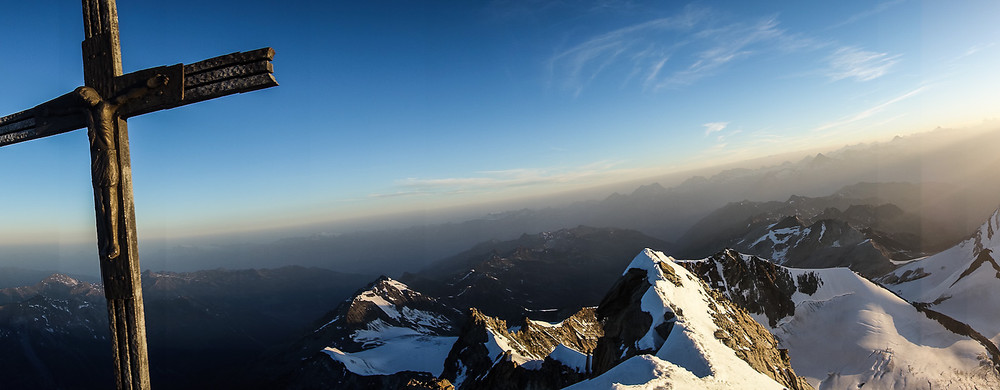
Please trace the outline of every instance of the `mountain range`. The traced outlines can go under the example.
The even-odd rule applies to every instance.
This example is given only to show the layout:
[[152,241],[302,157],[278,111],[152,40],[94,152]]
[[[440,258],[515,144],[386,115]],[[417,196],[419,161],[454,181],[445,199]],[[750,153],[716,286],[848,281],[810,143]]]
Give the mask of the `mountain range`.
[[[431,388],[436,389],[605,388],[612,383],[628,383],[645,389],[663,386],[783,388],[916,388],[998,386],[998,335],[991,296],[1000,272],[992,253],[1000,245],[1000,211],[954,248],[923,258],[891,261],[893,270],[871,281],[847,268],[802,269],[730,248],[699,260],[680,260],[643,247],[672,244],[630,230],[582,227],[525,235],[515,240],[486,242],[398,280],[383,276],[350,294],[346,293],[369,277],[296,267],[268,270],[144,273],[151,359],[160,358],[152,374],[160,387],[317,388]],[[34,286],[0,289],[0,344],[6,356],[23,356],[5,368],[22,374],[15,387],[89,387],[110,381],[110,373],[94,365],[110,358],[100,286],[55,274]],[[796,218],[783,217],[790,226],[770,226],[769,232],[794,227],[811,229]],[[850,212],[855,215],[882,215],[867,207]]]
[[[920,303],[911,303],[846,268],[812,269],[788,268],[759,257],[726,250],[701,260],[678,260],[647,248],[632,260],[598,305],[553,322],[524,318],[511,322],[486,315],[474,307],[467,309],[464,319],[456,319],[457,310],[439,300],[415,292],[411,286],[384,277],[346,302],[311,337],[311,347],[299,350],[302,355],[287,360],[307,362],[284,377],[280,385],[308,389],[308,383],[334,384],[340,388],[382,387],[483,389],[532,388],[608,388],[615,382],[651,389],[666,386],[685,388],[952,388],[999,387],[997,347],[929,314]],[[435,309],[425,312],[410,308],[412,300],[393,299],[407,294],[434,303]],[[374,319],[349,318],[342,314],[362,302]],[[389,317],[405,318],[409,311],[425,322],[386,322]],[[421,356],[418,363],[397,357],[405,350]],[[327,328],[338,329],[338,337],[323,336]],[[455,325],[435,328],[426,325],[447,323]]]

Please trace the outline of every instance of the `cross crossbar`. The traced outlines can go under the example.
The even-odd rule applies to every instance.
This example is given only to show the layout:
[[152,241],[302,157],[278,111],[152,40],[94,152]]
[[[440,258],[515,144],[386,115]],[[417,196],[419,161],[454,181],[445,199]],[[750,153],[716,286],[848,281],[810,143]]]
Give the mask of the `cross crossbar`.
[[[273,73],[274,50],[269,47],[246,52],[238,52],[208,59],[191,64],[180,64],[147,69],[118,76],[114,79],[115,93],[119,94],[155,75],[165,75],[170,81],[159,92],[125,104],[119,110],[120,117],[126,118],[212,99],[228,95],[253,91],[278,85]],[[0,147],[62,133],[86,127],[87,123],[82,115],[51,114],[59,109],[71,104],[69,96],[65,95],[27,110],[0,118]]]

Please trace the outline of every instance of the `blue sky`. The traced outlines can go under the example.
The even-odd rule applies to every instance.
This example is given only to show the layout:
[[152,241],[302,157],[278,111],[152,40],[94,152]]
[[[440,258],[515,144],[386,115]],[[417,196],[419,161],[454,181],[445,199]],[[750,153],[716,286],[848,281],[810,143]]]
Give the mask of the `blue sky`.
[[[559,191],[792,150],[888,139],[895,135],[974,124],[1000,116],[998,2],[838,1],[823,2],[535,1],[451,2],[421,1],[288,1],[182,2],[120,1],[119,12],[125,71],[197,60],[271,45],[276,50],[275,73],[281,86],[129,119],[139,237],[174,237],[312,223],[408,209],[423,209]],[[0,243],[93,240],[94,221],[85,130],[1,148],[0,201],[6,205],[0,224]],[[44,0],[9,4],[0,18],[0,49],[9,54],[0,74],[0,115],[16,112],[65,93],[82,83],[80,52],[82,21],[79,3]]]

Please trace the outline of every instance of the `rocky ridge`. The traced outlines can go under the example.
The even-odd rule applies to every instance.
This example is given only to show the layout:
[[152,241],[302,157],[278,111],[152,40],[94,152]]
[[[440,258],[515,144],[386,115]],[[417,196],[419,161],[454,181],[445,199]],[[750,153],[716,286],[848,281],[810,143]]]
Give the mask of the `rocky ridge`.
[[[787,354],[776,348],[777,341],[746,312],[661,254],[646,249],[636,258],[597,307],[587,307],[556,323],[523,318],[513,323],[470,308],[461,320],[451,320],[458,333],[420,332],[415,324],[369,327],[367,323],[388,323],[387,312],[407,312],[407,301],[391,297],[419,295],[408,285],[383,277],[347,301],[309,336],[312,355],[294,360],[301,362],[280,386],[287,388],[308,388],[310,384],[320,383],[347,389],[359,389],[373,386],[472,389],[558,389],[578,383],[591,383],[631,358],[652,359],[659,364],[672,364],[706,384],[742,383],[759,387],[803,389],[811,387],[792,371]],[[368,336],[363,343],[357,336],[373,330],[383,335],[376,343]],[[397,358],[398,353],[420,358]],[[350,312],[365,313],[351,317]]]

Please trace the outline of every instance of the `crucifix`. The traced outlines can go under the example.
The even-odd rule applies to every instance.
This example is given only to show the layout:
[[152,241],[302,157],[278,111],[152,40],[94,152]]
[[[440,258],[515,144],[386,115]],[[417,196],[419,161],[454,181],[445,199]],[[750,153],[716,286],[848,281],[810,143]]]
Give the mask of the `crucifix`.
[[276,86],[271,62],[275,52],[270,48],[229,54],[194,63],[159,67],[123,74],[115,0],[82,0],[85,36],[82,46],[85,84],[71,92],[27,110],[0,118],[0,147],[87,127],[91,154],[91,166],[95,203],[99,260],[106,299],[118,389],[149,389],[149,372],[134,209],[127,126],[126,119],[133,116],[176,107],[219,97]]

